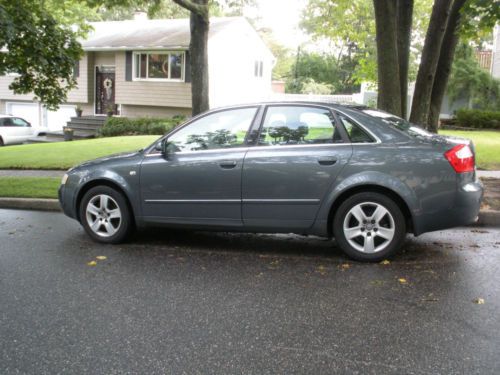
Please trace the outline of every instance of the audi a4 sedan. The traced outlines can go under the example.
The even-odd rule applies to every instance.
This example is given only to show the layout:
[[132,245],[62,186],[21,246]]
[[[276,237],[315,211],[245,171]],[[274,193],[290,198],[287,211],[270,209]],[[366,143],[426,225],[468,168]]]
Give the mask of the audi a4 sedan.
[[203,230],[284,233],[322,236],[335,239],[336,244],[351,258],[362,261],[378,261],[391,255],[401,247],[408,232],[415,235],[472,223],[477,218],[483,193],[482,185],[475,175],[475,148],[470,140],[435,135],[390,114],[374,109],[322,103],[288,102],[275,102],[216,109],[196,116],[144,149],[136,152],[107,157],[84,163],[69,170],[63,178],[59,193],[59,200],[66,215],[79,221],[91,238],[102,243],[118,243],[124,241],[134,228],[155,225]]

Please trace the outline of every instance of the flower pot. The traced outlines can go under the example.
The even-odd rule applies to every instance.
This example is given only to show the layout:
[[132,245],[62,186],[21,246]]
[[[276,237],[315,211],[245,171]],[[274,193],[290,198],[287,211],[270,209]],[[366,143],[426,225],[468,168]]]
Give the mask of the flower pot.
[[74,136],[74,132],[73,129],[70,129],[66,128],[63,130],[64,140],[67,141],[72,141]]

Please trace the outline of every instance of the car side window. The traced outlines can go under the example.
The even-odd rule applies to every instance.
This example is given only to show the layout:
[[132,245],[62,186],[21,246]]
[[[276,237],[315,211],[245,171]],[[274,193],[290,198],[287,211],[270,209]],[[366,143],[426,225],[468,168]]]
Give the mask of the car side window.
[[259,140],[258,145],[262,146],[310,144],[342,143],[342,139],[336,126],[334,118],[329,110],[317,107],[301,106],[270,106],[267,109]]
[[30,125],[25,121],[19,118],[12,118],[12,125],[10,126],[23,127],[29,127]]
[[340,119],[347,133],[349,138],[352,143],[372,143],[375,141],[351,119],[342,114],[338,113],[336,114]]
[[3,126],[13,126],[12,119],[9,117],[1,119],[0,120],[0,125]]
[[246,135],[258,108],[254,107],[220,111],[203,117],[186,126],[173,134],[168,139],[169,143],[174,144],[176,152],[180,152],[204,150],[220,149],[240,147],[244,144]]

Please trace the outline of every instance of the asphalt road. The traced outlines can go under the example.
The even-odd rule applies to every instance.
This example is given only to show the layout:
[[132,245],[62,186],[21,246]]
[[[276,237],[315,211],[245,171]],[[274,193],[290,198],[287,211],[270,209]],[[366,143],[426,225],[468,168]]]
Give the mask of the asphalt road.
[[[330,241],[292,236],[229,234],[162,230],[142,232],[126,245],[106,246],[93,243],[75,222],[58,213],[0,210],[0,374],[125,374],[330,374],[334,373],[385,374],[500,374],[500,228],[465,228],[408,238],[405,250],[388,264],[361,264],[348,261]],[[484,304],[473,303],[476,298],[484,298]],[[107,256],[106,260],[96,260],[96,256]],[[95,259],[98,265],[87,265]]]

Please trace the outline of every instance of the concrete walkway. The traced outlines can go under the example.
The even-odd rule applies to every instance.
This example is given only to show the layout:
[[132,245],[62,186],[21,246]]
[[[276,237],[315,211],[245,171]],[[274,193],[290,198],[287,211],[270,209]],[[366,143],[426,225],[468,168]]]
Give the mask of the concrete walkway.
[[500,171],[477,171],[477,176],[481,178],[491,178],[500,179]]
[[0,177],[49,177],[62,178],[66,171],[62,170],[13,170],[15,169],[9,170],[10,169],[4,170],[0,170]]

